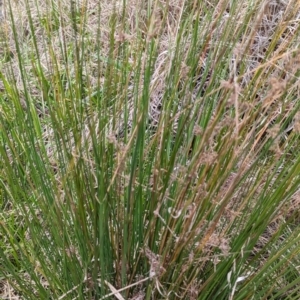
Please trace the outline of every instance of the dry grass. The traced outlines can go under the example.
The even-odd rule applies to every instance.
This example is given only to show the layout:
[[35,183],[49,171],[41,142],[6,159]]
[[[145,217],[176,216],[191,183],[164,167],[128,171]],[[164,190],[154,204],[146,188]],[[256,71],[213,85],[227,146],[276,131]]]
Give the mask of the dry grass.
[[[85,15],[82,26],[78,25],[78,41],[83,35],[89,41],[86,47],[87,56],[84,72],[89,75],[90,86],[97,86],[97,81],[104,82],[105,70],[105,64],[100,64],[100,72],[95,49],[101,46],[101,57],[108,57],[110,49],[109,38],[111,27],[112,18],[115,18],[115,50],[112,57],[118,58],[118,50],[126,41],[129,45],[129,59],[131,71],[128,75],[128,91],[133,90],[135,70],[137,66],[136,55],[140,48],[140,38],[147,39],[157,35],[158,56],[152,78],[151,85],[151,96],[149,116],[156,124],[159,118],[162,98],[169,69],[173,58],[176,39],[180,25],[186,16],[184,14],[185,1],[159,1],[153,2],[154,7],[148,8],[146,3],[134,0],[127,1],[125,9],[122,1],[101,1],[101,5],[96,1],[78,1],[71,8],[69,1],[40,1],[34,2],[24,1],[10,2],[14,26],[10,19],[10,7],[6,1],[4,7],[5,20],[2,24],[2,33],[6,38],[2,43],[2,52],[9,57],[9,70],[17,81],[17,87],[20,93],[24,93],[24,87],[21,81],[20,69],[16,47],[14,40],[18,38],[24,58],[23,67],[28,77],[34,79],[35,70],[31,59],[36,55],[32,39],[31,25],[34,29],[43,73],[48,75],[49,82],[53,82],[54,71],[51,58],[53,50],[60,70],[67,70],[68,74],[75,75],[76,65],[71,63],[66,65],[64,50],[74,43],[73,13]],[[285,82],[289,82],[298,65],[292,56],[294,52],[293,45],[297,46],[298,41],[293,40],[293,34],[297,27],[300,13],[296,7],[292,5],[293,1],[274,1],[263,4],[257,8],[257,13],[249,21],[249,32],[245,34],[239,44],[232,59],[231,73],[239,80],[241,87],[246,83],[250,82],[254,75],[263,67],[267,76],[277,78],[277,83],[271,82],[271,101],[275,101],[283,90]],[[230,4],[223,6],[227,1],[220,1],[217,6],[211,2],[203,2],[196,11],[205,18],[205,9],[213,9],[215,20],[207,24],[211,29],[201,27],[199,33],[199,40],[203,40],[205,46],[201,53],[196,53],[199,57],[199,71],[205,69],[207,54],[213,52],[213,59],[218,60],[222,54],[223,49],[220,45],[216,48],[216,41],[223,34],[230,15]],[[231,34],[237,34],[249,8],[245,5],[239,7],[239,13],[235,18],[235,24],[228,24],[237,30]],[[183,58],[180,75],[179,82],[184,83],[189,75],[189,69]],[[262,95],[257,95],[257,102],[266,102],[269,108],[272,104],[264,96],[266,87],[262,87]],[[244,56],[246,56],[242,79],[239,75],[239,67],[235,62],[240,60]],[[191,39],[187,33],[182,51],[188,53]],[[39,98],[38,82],[33,81],[29,88]],[[208,85],[213,74],[215,61],[211,61],[207,79]],[[101,29],[101,45],[97,45],[97,38],[99,25]],[[122,16],[124,9],[125,17],[128,22],[125,29]],[[288,44],[290,49],[287,53],[281,53],[282,49],[286,49]],[[50,37],[49,30],[45,24],[53,26]],[[32,25],[29,21],[27,9],[30,10]],[[196,85],[194,99],[199,92]],[[201,77],[201,73],[195,77],[197,82]],[[151,10],[151,15],[147,16],[147,9]],[[270,68],[273,75],[267,74]],[[15,37],[13,26],[17,35]],[[276,97],[272,94],[277,92]],[[294,22],[289,21],[294,18]]]
[[1,280],[0,283],[0,296],[2,300],[17,300],[22,299],[10,284],[10,283],[5,280]]

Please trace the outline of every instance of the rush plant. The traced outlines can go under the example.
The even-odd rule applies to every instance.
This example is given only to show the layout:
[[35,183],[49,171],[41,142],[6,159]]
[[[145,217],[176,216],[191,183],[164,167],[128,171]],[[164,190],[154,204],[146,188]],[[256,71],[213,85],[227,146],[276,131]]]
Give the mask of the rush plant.
[[217,299],[300,299],[300,266],[300,189],[299,37],[300,4],[297,0],[277,1],[249,0],[245,1],[111,0],[22,0],[4,2],[0,41],[0,299]]

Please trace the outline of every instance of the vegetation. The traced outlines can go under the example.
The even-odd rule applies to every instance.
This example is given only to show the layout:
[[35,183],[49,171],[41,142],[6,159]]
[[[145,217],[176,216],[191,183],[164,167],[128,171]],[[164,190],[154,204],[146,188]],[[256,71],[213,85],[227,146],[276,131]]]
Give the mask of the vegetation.
[[181,0],[122,0],[22,0],[4,2],[0,41],[0,278],[0,299],[219,299],[300,299],[300,215],[300,185],[299,40],[300,2],[295,0],[277,1]]

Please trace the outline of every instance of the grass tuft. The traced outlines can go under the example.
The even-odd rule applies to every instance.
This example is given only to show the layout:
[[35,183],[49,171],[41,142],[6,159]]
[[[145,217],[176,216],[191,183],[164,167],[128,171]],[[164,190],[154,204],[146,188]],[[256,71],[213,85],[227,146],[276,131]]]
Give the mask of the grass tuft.
[[218,299],[297,299],[300,292],[299,177],[300,166],[299,139],[299,1],[152,1],[36,0],[4,1],[1,7],[4,14],[0,24],[0,204],[0,299]]

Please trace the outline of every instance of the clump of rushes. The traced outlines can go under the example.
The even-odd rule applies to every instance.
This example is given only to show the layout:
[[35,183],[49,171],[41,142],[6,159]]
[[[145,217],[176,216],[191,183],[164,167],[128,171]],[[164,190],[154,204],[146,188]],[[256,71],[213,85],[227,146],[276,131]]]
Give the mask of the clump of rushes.
[[43,0],[5,1],[4,18],[1,24],[0,121],[0,299],[202,299],[298,299],[300,291],[299,263],[300,230],[300,184],[299,41],[300,1],[179,1]]

